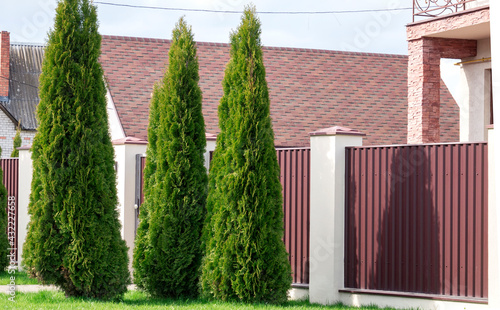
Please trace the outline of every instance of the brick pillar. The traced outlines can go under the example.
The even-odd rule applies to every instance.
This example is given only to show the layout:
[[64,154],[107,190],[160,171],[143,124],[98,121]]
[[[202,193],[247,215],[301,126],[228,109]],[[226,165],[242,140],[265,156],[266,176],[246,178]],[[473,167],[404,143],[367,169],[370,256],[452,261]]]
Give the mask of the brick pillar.
[[10,73],[10,33],[3,30],[0,34],[0,96],[8,96],[9,83]]
[[440,132],[439,124],[440,110],[440,56],[439,49],[435,46],[434,41],[427,38],[422,38],[417,40],[409,41],[408,78],[408,143],[428,143],[439,142]]
[[422,37],[408,41],[409,50],[408,67],[408,137],[407,139],[409,144],[429,143],[435,143],[440,142],[440,128],[439,124],[440,114],[440,90],[441,86],[440,67],[440,58],[456,58],[458,59],[475,56],[477,51],[477,41],[473,40],[449,39],[425,37]]

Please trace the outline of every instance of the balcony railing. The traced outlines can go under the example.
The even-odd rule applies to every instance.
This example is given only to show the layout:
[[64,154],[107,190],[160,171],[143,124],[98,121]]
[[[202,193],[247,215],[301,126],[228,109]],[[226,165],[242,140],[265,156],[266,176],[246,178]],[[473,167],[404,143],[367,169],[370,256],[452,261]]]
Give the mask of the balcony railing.
[[479,2],[476,0],[413,0],[413,21],[415,21],[416,17],[435,17],[439,16],[453,13],[465,10],[475,6],[471,2]]

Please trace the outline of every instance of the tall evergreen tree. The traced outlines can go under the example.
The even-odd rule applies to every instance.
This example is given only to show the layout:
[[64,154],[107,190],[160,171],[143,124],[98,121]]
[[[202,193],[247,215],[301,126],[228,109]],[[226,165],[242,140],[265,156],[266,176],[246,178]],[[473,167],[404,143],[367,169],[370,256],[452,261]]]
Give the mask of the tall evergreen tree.
[[[7,228],[8,224],[8,194],[6,189],[3,183],[3,171],[0,166],[0,272],[4,270],[8,266],[10,262],[9,251],[10,246],[9,241]],[[0,159],[1,157],[1,148],[0,150]]]
[[145,173],[145,203],[141,208],[140,224],[134,254],[134,274],[135,282],[154,296],[175,297],[189,297],[197,295],[202,252],[200,241],[204,219],[207,190],[207,174],[204,164],[204,154],[206,145],[205,128],[202,111],[202,95],[199,87],[198,60],[191,28],[182,17],[174,28],[172,42],[169,52],[169,63],[162,84],[155,87],[150,108],[150,122],[148,130],[148,145]]
[[291,281],[291,270],[283,240],[283,220],[281,186],[279,179],[279,169],[274,144],[274,137],[270,115],[270,104],[260,38],[260,22],[255,15],[255,7],[247,7],[237,30],[231,34],[231,57],[225,71],[223,82],[224,93],[218,109],[220,133],[217,138],[217,144],[210,170],[209,185],[209,193],[207,201],[207,218],[204,230],[204,240],[206,244],[206,255],[203,262],[201,284],[204,295],[226,300],[281,302],[286,300]]
[[114,167],[114,153],[108,129],[103,70],[98,62],[101,40],[98,30],[96,7],[87,0],[60,0],[57,7],[54,28],[49,34],[40,80],[40,102],[37,109],[39,127],[32,146],[33,176],[29,207],[30,221],[23,254],[24,264],[28,271],[45,283],[57,284],[69,296],[79,296],[108,299],[123,296],[129,282],[127,247],[120,234],[120,224],[117,211],[116,174]]
[[20,123],[19,123],[16,130],[16,134],[13,141],[13,150],[11,154],[11,157],[19,157],[19,151],[17,148],[21,146],[22,142],[21,137],[21,128]]

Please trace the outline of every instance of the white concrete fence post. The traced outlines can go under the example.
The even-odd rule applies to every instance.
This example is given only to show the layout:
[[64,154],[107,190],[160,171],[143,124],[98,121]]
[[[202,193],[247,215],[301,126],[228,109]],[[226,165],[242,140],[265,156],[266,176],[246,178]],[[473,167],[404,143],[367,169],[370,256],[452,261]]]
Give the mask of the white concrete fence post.
[[499,159],[500,149],[500,136],[499,132],[500,120],[500,33],[500,1],[489,1],[490,9],[490,18],[491,22],[490,29],[491,38],[492,70],[493,104],[494,128],[489,129],[488,145],[489,155],[489,169],[488,173],[489,179],[488,227],[488,300],[489,304],[492,309],[500,309],[500,210],[500,200],[497,193],[500,192],[500,164],[495,161]]
[[500,309],[500,295],[498,294],[500,291],[500,210],[496,198],[496,192],[498,189],[498,177],[496,177],[495,170],[498,165],[495,161],[495,153],[498,153],[495,141],[495,133],[492,126],[488,131],[488,199],[488,303],[491,309]]
[[311,303],[332,304],[340,300],[339,289],[344,288],[344,223],[345,195],[345,147],[352,146],[361,146],[364,134],[355,130],[336,126],[311,133],[311,188],[310,193],[311,197],[310,206],[310,273],[309,294]]
[[31,146],[24,146],[19,148],[19,159],[18,200],[18,221],[17,226],[18,232],[17,236],[18,240],[18,265],[21,270],[23,247],[27,234],[27,226],[29,222],[29,216],[28,212],[29,198],[31,190],[31,186],[33,166],[31,156]]

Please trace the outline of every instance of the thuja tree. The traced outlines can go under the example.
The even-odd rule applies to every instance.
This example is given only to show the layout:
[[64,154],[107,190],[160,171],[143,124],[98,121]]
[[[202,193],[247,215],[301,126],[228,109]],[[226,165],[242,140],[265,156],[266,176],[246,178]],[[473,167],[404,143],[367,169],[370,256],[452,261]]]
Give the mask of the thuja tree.
[[13,141],[13,150],[11,154],[11,157],[19,157],[19,150],[16,148],[20,147],[22,142],[21,137],[21,129],[20,124],[19,124],[16,130],[16,134]]
[[204,217],[207,192],[207,173],[204,164],[204,155],[206,143],[204,122],[202,112],[202,95],[199,86],[198,60],[191,27],[181,18],[174,29],[172,43],[169,52],[169,63],[161,85],[155,86],[150,109],[150,122],[148,130],[148,145],[145,173],[145,203],[142,207],[134,257],[134,276],[136,284],[154,296],[173,297],[190,297],[198,294],[198,289],[202,250],[200,242]]
[[[13,248],[15,246],[10,246],[7,232],[8,220],[8,203],[7,205],[8,198],[8,194],[6,189],[3,183],[3,171],[0,166],[0,272],[4,270],[10,263],[9,248]],[[0,159],[1,157],[1,148],[0,150]]]
[[103,71],[99,63],[101,37],[98,33],[96,7],[90,4],[88,0],[61,0],[57,5],[54,29],[50,32],[43,62],[39,90],[40,102],[37,109],[39,128],[32,145],[33,177],[29,206],[30,221],[23,253],[23,261],[28,272],[43,282],[57,285],[69,296],[79,296],[108,299],[123,296],[130,279],[128,268],[127,246],[120,236],[120,224],[117,211],[116,174],[114,168],[114,153],[108,129]]
[[283,220],[281,188],[270,113],[270,104],[260,38],[260,22],[255,15],[255,8],[247,7],[237,30],[231,34],[230,44],[231,50],[223,81],[223,96],[218,107],[220,132],[210,171],[209,192],[207,203],[207,218],[204,230],[204,241],[206,245],[206,255],[203,261],[201,285],[204,295],[224,300],[282,302],[286,300],[291,281],[291,272],[287,253],[282,239],[283,233]]

